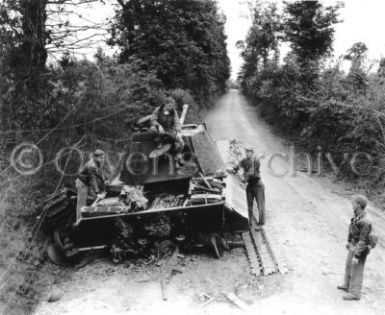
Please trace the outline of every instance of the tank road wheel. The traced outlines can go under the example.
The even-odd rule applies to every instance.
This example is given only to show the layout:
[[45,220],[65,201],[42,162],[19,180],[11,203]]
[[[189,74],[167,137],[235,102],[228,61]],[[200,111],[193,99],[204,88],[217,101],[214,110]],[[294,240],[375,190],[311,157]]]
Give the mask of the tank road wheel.
[[159,256],[158,258],[171,257],[173,254],[178,252],[179,251],[178,248],[172,241],[168,240],[163,240],[165,241],[160,242],[158,246],[158,250]]
[[62,249],[59,245],[54,242],[50,242],[47,248],[47,253],[49,258],[53,263],[57,265],[62,266],[66,265],[66,257],[63,250]]
[[70,240],[68,235],[60,229],[56,229],[53,234],[53,241],[48,245],[47,252],[48,256],[53,263],[63,266],[78,259],[80,255],[78,250],[74,246]]
[[257,223],[259,225],[264,225],[265,223],[265,212],[264,210],[260,211],[260,209],[259,209],[256,201],[254,199],[253,208],[253,215],[252,213],[253,218]]
[[215,233],[212,233],[209,237],[208,242],[209,240],[209,245],[213,251],[216,258],[219,259],[223,256],[223,253],[225,250],[228,251],[230,250],[229,245],[225,239],[222,236]]
[[209,243],[212,248],[214,252],[214,254],[217,259],[220,259],[221,255],[220,250],[219,252],[218,246],[216,240],[216,234],[215,236],[214,234],[210,236]]

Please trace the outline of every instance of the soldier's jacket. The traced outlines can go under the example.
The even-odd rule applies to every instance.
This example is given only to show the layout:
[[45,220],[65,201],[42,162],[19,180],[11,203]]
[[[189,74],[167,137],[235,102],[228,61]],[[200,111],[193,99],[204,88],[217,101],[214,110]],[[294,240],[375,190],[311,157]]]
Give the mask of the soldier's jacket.
[[244,176],[247,183],[251,185],[254,184],[258,183],[261,177],[260,176],[260,163],[259,159],[254,156],[251,158],[247,158],[247,157],[241,160],[238,165],[233,170],[238,171],[241,167],[244,171]]
[[163,110],[163,105],[156,108],[153,113],[150,122],[152,126],[156,126],[160,125],[163,127],[165,131],[175,135],[175,134],[180,132],[181,130],[181,124],[177,113],[176,110],[172,110],[169,115],[164,115]]
[[372,224],[365,210],[360,216],[352,218],[349,228],[348,238],[348,242],[356,246],[354,254],[355,258],[359,258],[364,255],[367,255],[369,251],[369,236],[372,230]]
[[87,162],[82,170],[78,176],[81,181],[88,186],[88,196],[93,199],[96,199],[96,195],[104,191],[105,189],[105,184],[106,178],[101,168],[97,166],[93,159],[92,159]]

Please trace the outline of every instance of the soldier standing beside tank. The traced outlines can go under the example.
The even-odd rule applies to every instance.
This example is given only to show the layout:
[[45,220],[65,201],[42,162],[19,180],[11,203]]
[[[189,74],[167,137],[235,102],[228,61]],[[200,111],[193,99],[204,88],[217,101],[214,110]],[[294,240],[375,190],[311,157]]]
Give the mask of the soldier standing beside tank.
[[250,221],[253,216],[253,204],[254,198],[256,201],[260,212],[265,213],[265,187],[261,179],[260,172],[260,162],[258,158],[254,155],[254,151],[252,147],[245,147],[246,157],[239,162],[234,168],[229,170],[232,173],[237,172],[241,167],[243,170],[243,175],[242,182],[247,184],[246,189],[247,205]]

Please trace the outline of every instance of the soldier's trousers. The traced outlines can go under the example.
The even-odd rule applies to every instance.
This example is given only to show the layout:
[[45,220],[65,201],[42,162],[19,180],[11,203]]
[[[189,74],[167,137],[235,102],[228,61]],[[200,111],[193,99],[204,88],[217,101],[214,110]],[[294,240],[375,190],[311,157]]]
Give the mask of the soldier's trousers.
[[253,213],[253,203],[254,199],[256,200],[259,211],[265,211],[265,187],[261,179],[259,179],[259,181],[255,184],[250,185],[249,183],[246,187],[246,191],[247,203],[249,217],[251,220]]
[[84,184],[81,180],[77,179],[76,178],[77,197],[76,215],[76,219],[77,221],[80,217],[80,213],[81,207],[85,206],[87,203],[88,192],[88,188],[86,184]]
[[155,135],[155,142],[158,143],[169,143],[173,144],[175,152],[178,153],[182,152],[184,145],[184,144],[183,140],[177,137],[175,133],[175,132],[170,131],[166,134],[163,134],[163,135],[159,133],[159,129],[155,126],[152,126],[149,131]]
[[363,254],[361,258],[359,258],[358,264],[352,264],[352,260],[356,246],[350,245],[348,252],[345,268],[344,285],[348,290],[350,294],[359,299],[361,296],[362,285],[363,281],[363,277],[364,267],[367,255]]

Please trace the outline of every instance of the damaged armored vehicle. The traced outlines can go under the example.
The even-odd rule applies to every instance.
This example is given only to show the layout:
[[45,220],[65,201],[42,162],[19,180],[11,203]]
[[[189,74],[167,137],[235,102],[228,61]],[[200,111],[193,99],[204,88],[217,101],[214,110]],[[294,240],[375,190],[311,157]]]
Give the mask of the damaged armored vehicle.
[[153,135],[145,125],[149,122],[144,119],[140,123],[138,131],[132,134],[123,169],[114,181],[107,188],[106,199],[96,200],[93,204],[76,209],[76,191],[69,188],[64,189],[49,197],[44,208],[44,227],[52,236],[52,241],[48,249],[49,257],[54,260],[68,260],[85,251],[104,249],[109,250],[115,261],[153,254],[159,255],[176,247],[183,251],[187,251],[197,248],[209,248],[215,257],[221,257],[221,250],[238,241],[231,236],[249,229],[249,219],[247,214],[239,212],[238,208],[245,207],[244,192],[234,181],[234,176],[228,176],[225,171],[225,167],[215,142],[210,135],[204,123],[182,125],[182,135],[185,145],[179,165],[177,167],[172,150],[154,158],[152,153],[158,148]]

